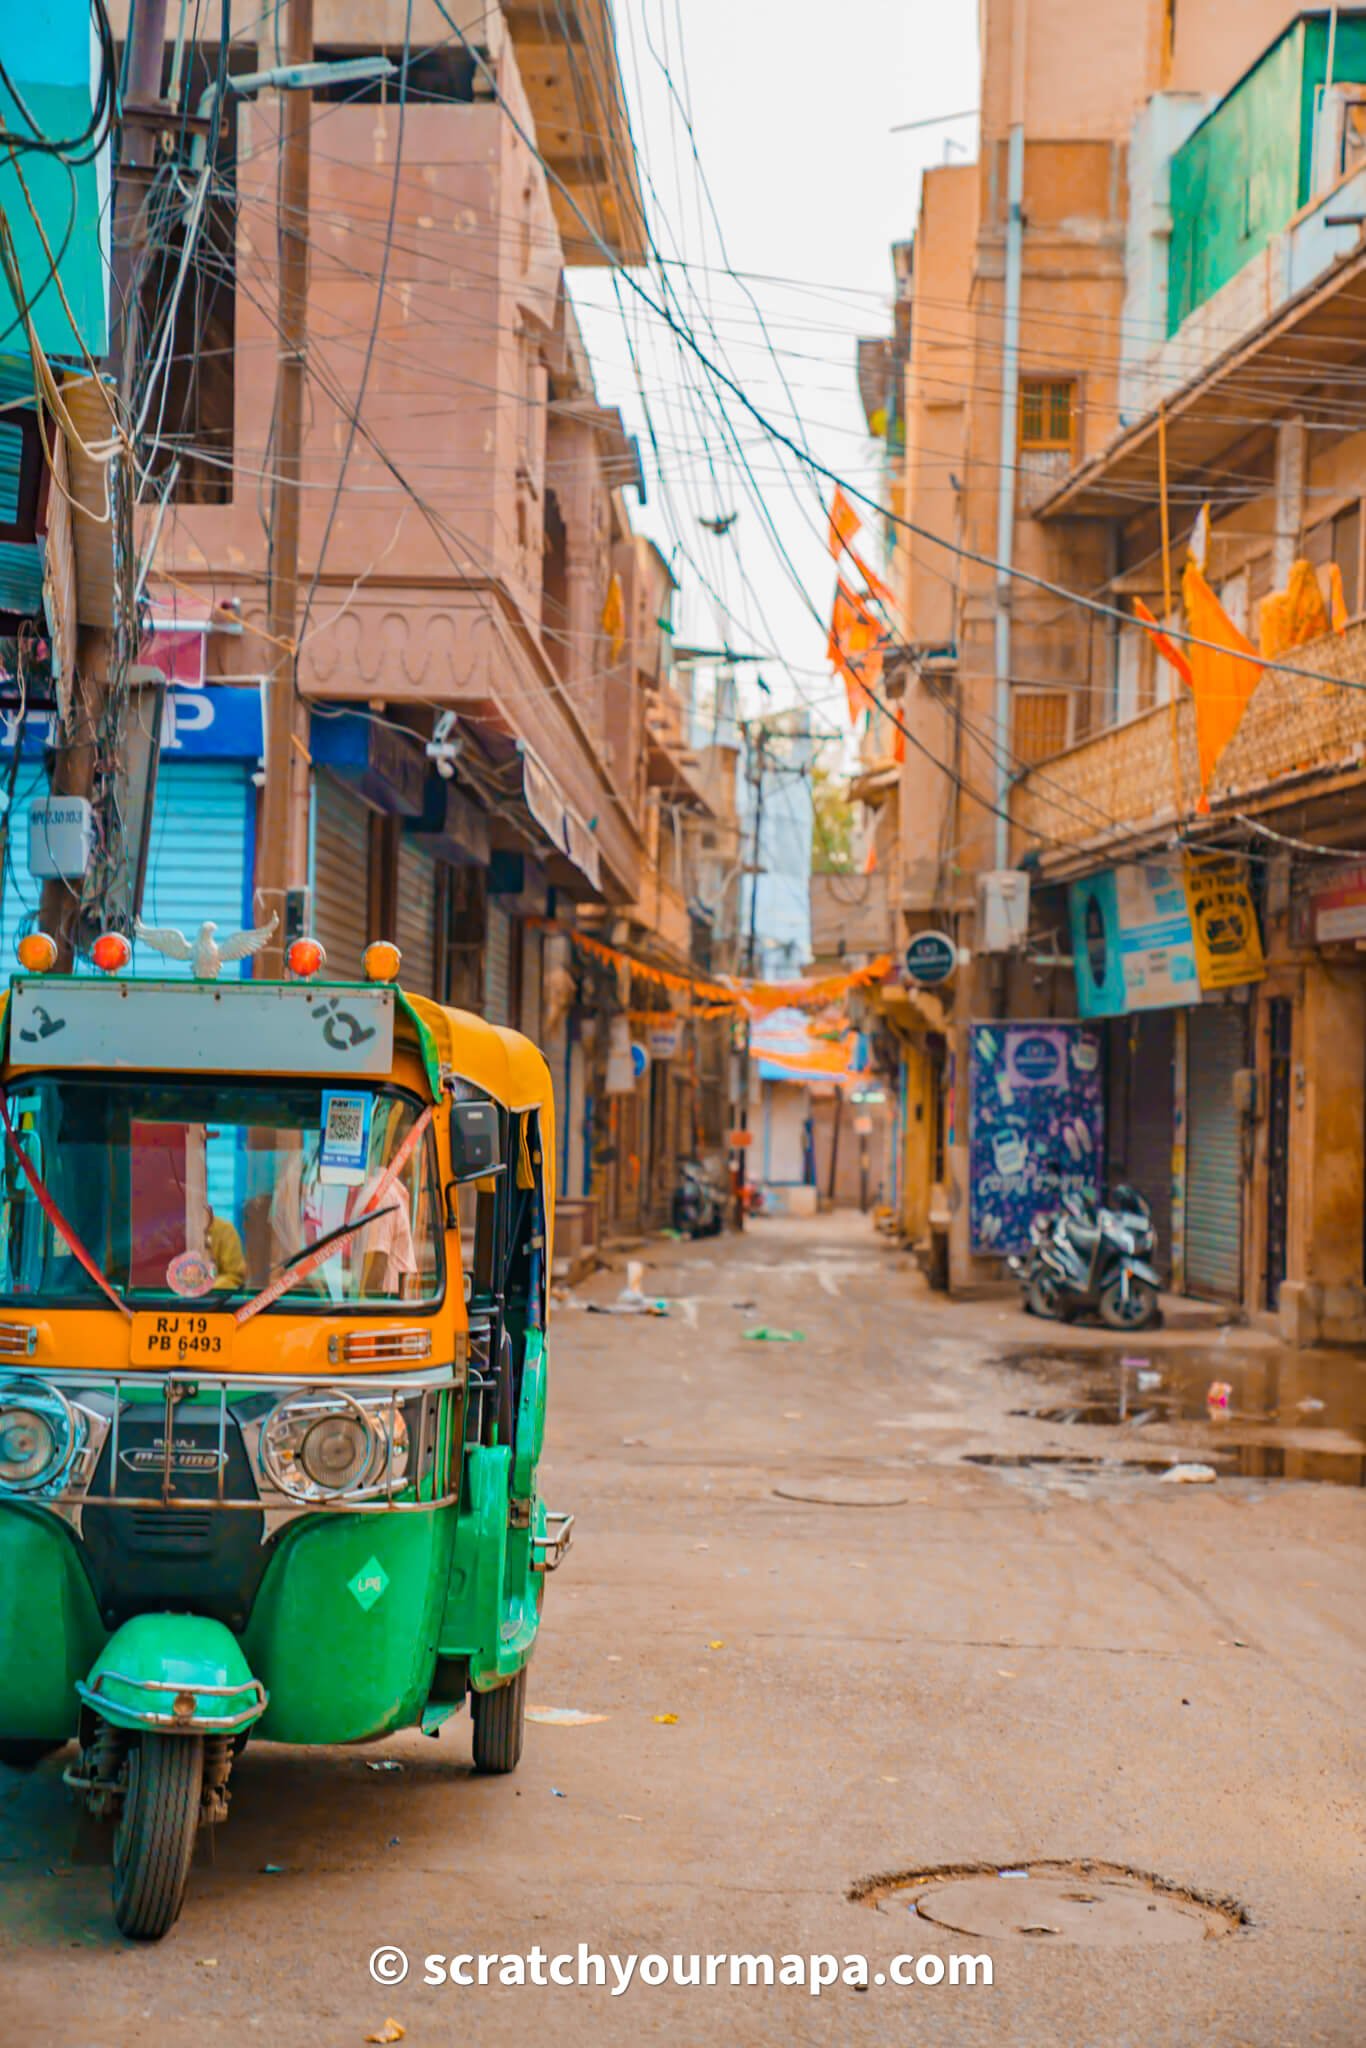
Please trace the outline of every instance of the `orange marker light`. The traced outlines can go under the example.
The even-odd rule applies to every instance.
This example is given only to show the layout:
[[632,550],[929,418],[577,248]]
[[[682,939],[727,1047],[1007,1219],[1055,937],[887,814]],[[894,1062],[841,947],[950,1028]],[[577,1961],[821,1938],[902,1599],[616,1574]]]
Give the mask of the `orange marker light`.
[[363,957],[363,967],[367,979],[376,982],[391,982],[397,979],[401,965],[402,956],[398,947],[390,942],[377,941],[371,943],[365,950]]
[[325,949],[315,938],[305,937],[292,941],[287,952],[287,965],[291,974],[300,979],[307,979],[319,973],[326,965]]
[[50,935],[40,931],[36,931],[24,935],[18,942],[16,950],[21,966],[27,971],[33,973],[48,973],[55,967],[58,956],[57,944]]
[[131,959],[132,949],[128,938],[119,932],[105,932],[96,939],[91,950],[91,957],[97,968],[106,973],[116,973],[128,965]]

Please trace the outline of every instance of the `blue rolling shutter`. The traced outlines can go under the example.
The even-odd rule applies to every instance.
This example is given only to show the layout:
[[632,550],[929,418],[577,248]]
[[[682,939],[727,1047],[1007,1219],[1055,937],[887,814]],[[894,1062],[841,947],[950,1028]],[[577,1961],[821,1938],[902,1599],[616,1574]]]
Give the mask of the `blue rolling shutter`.
[[[175,927],[192,937],[206,919],[215,922],[224,936],[251,924],[250,826],[255,794],[245,765],[240,761],[163,761],[159,773],[141,917],[148,926]],[[135,946],[134,969],[137,974],[176,978],[190,974],[188,963],[170,963],[143,946]],[[224,970],[224,978],[244,977],[250,973],[250,961]]]
[[[162,761],[149,850],[142,916],[148,925],[176,927],[192,937],[206,919],[214,921],[225,936],[250,923],[253,786],[243,761]],[[21,766],[5,866],[3,906],[0,910],[0,981],[18,969],[13,948],[26,919],[37,916],[43,886],[28,873],[28,811],[32,800],[47,794],[47,779],[40,761]],[[146,976],[179,977],[189,974],[188,964],[166,961],[143,946],[134,946],[134,972]],[[249,971],[249,962],[224,970],[233,977]]]
[[[10,975],[20,970],[14,949],[26,919],[36,917],[43,884],[30,876],[28,869],[28,820],[31,801],[48,793],[47,775],[41,759],[25,759],[20,766],[4,864],[3,902],[0,906],[0,984],[6,984]],[[6,785],[10,764],[7,758],[0,766],[0,775]]]

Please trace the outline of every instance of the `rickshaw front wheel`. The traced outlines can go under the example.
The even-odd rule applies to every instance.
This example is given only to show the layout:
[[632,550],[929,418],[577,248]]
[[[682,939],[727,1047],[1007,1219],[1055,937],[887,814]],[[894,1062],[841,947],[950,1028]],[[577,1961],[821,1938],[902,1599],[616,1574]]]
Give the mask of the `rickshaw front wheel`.
[[508,1774],[516,1768],[522,1753],[525,1726],[527,1671],[525,1664],[510,1682],[492,1691],[472,1694],[473,1752],[475,1770],[482,1774]]
[[127,1787],[114,1841],[114,1918],[121,1932],[134,1939],[153,1940],[163,1938],[180,1914],[188,1878],[200,1813],[204,1746],[202,1737],[145,1734],[129,1752]]

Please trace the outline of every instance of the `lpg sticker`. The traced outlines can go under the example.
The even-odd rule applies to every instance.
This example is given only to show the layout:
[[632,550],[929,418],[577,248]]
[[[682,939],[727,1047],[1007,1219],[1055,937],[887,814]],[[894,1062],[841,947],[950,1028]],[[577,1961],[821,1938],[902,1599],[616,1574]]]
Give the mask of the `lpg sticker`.
[[389,1583],[388,1576],[379,1560],[373,1554],[348,1582],[348,1589],[363,1611],[368,1612],[383,1595]]

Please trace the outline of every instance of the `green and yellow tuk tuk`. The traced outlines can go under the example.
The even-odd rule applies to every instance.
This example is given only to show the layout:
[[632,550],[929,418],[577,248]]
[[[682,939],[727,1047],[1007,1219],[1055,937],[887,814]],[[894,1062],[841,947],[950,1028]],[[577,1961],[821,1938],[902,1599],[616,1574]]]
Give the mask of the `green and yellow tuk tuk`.
[[[522,1751],[527,1663],[538,1633],[545,1577],[566,1551],[573,1518],[547,1514],[536,1483],[545,1416],[554,1142],[550,1075],[535,1046],[517,1034],[405,993],[392,983],[161,981],[25,973],[12,979],[0,1035],[0,1760],[22,1766],[75,1739],[66,1779],[95,1818],[113,1823],[114,1917],[127,1935],[159,1938],[179,1914],[198,1826],[226,1819],[233,1762],[250,1736],[288,1744],[352,1744],[416,1725],[432,1733],[470,1698],[476,1769],[510,1772]],[[393,947],[373,947],[366,964],[380,978],[399,963]],[[299,941],[290,959],[313,965],[320,949]]]

